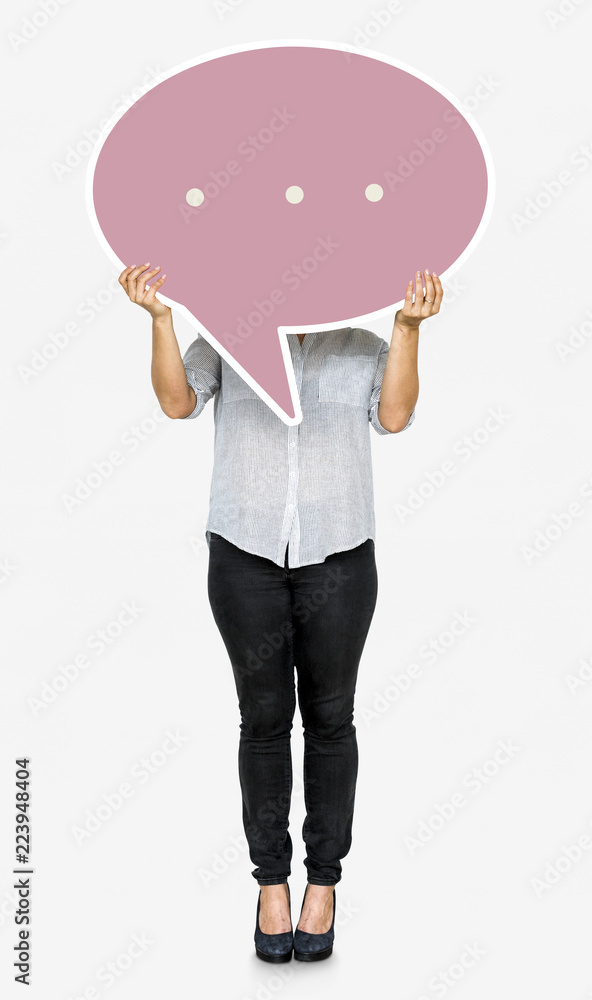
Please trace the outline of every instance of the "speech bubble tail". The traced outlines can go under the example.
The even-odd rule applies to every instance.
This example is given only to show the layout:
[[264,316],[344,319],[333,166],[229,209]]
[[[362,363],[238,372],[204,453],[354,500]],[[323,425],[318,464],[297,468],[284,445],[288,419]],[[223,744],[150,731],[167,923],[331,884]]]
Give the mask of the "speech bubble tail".
[[275,326],[266,330],[262,327],[258,329],[256,337],[234,342],[229,352],[241,369],[241,376],[284,422],[290,424],[299,423],[302,418],[290,349],[286,336]]

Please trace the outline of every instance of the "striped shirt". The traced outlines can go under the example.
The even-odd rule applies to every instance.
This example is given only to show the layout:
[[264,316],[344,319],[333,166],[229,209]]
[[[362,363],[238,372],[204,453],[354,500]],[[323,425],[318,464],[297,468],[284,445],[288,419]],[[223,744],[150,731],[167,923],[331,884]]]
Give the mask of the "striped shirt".
[[[185,419],[197,418],[210,398],[214,398],[215,441],[208,516],[205,530],[208,549],[212,531],[244,550],[266,558],[284,568],[288,543],[288,564],[291,568],[322,562],[330,554],[356,547],[368,538],[375,539],[375,521],[370,424],[379,435],[392,433],[380,424],[377,414],[382,382],[389,346],[385,340],[363,328],[344,328],[340,330],[306,333],[301,346],[297,334],[287,334],[302,411],[302,422],[288,427],[201,334],[197,336],[182,356],[186,376],[197,397],[196,407]],[[414,408],[404,429],[410,426],[416,416]]]

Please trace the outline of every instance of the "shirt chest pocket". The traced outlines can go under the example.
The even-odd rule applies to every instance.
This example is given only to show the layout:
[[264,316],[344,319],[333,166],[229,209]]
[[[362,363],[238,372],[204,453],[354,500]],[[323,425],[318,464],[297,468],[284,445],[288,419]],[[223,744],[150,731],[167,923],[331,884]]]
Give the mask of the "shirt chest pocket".
[[318,386],[318,401],[344,403],[354,406],[369,407],[376,368],[376,359],[365,355],[357,355],[344,357],[338,354],[330,354],[323,359],[319,373]]
[[224,401],[230,402],[245,399],[261,399],[251,387],[228,363],[223,360],[222,367],[221,391]]

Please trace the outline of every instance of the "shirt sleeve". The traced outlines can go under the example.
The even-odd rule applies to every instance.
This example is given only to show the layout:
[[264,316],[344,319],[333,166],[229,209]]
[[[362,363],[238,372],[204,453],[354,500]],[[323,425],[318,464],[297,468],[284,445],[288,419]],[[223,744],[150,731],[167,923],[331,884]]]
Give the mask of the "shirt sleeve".
[[390,431],[381,424],[378,418],[378,409],[382,384],[389,348],[389,344],[381,337],[381,344],[370,402],[368,412],[369,421],[378,434],[386,434],[399,433],[403,430],[407,429],[413,422],[415,418],[415,406],[409,417],[407,424],[397,432]]
[[189,345],[182,359],[188,383],[194,390],[196,395],[196,405],[193,411],[182,419],[192,419],[199,415],[208,401],[220,387],[221,377],[221,357],[215,349],[202,335],[198,334],[197,338]]

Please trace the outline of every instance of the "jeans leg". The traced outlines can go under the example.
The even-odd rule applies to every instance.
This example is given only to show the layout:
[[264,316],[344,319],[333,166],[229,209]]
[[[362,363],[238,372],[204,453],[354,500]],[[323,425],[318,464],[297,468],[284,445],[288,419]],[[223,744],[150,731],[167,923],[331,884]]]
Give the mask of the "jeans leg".
[[292,781],[291,732],[296,703],[290,594],[285,570],[269,560],[244,551],[217,534],[211,537],[208,573],[208,594],[214,618],[226,647],[233,670],[241,717],[238,757],[239,776],[242,796],[243,823],[251,861],[257,866],[252,875],[260,885],[285,883],[291,872],[292,842],[288,831]]
[[377,601],[378,582],[373,539],[368,539],[357,548],[329,555],[324,562],[292,570],[295,663],[298,677],[298,699],[304,730],[304,787],[306,814],[302,832],[306,847],[307,882],[332,886],[342,879],[341,859],[350,851],[358,764],[356,729],[353,723],[354,697],[359,663]]

